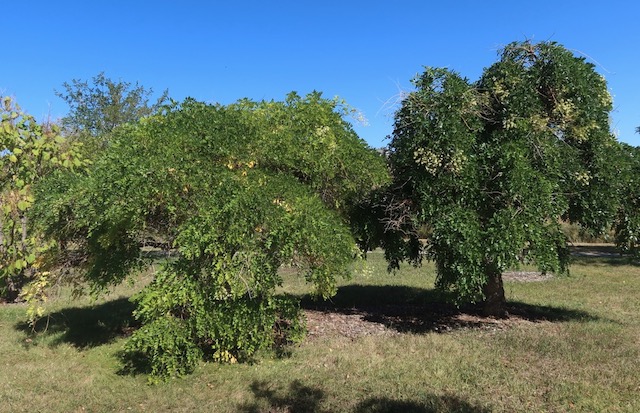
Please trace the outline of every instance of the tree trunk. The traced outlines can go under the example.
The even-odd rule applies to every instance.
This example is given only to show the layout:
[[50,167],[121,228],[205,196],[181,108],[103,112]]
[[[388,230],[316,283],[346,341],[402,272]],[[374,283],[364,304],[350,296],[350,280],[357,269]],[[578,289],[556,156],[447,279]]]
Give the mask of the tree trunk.
[[20,216],[21,226],[21,250],[23,254],[26,252],[27,248],[27,237],[28,233],[27,232],[27,219],[26,215],[22,215]]
[[488,265],[486,269],[487,281],[483,288],[483,291],[485,298],[483,305],[483,311],[485,316],[503,318],[507,316],[506,309],[506,302],[502,277],[501,271],[500,271],[493,265]]
[[[5,253],[5,247],[4,226],[4,221],[3,214],[0,210],[0,259],[2,259],[2,257]],[[1,204],[0,207],[1,209]]]
[[[19,299],[22,288],[25,284],[28,276],[27,269],[23,268],[18,273],[10,274],[5,276],[4,280],[1,281],[2,285],[3,295],[0,297],[0,301],[4,300],[6,302],[15,302]],[[27,226],[28,224],[26,215],[20,215],[20,249],[23,257],[26,253],[27,249],[28,231]],[[0,252],[4,254],[6,252],[5,245],[4,233],[2,233],[0,248]],[[4,231],[4,223],[0,217],[0,230]],[[10,233],[13,237],[15,234],[15,223]],[[13,239],[7,244],[12,245],[13,243]]]
[[0,303],[4,299],[8,303],[12,303],[17,301],[19,297],[22,287],[20,281],[21,277],[10,277],[5,280],[6,284],[6,290],[3,298],[0,295]]

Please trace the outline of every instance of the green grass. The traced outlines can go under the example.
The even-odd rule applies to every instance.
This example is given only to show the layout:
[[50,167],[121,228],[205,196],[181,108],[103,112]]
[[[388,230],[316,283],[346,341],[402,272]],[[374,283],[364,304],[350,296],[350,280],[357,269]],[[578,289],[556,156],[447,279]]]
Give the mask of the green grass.
[[[133,324],[127,298],[136,287],[123,286],[104,299],[94,302],[87,298],[72,300],[65,292],[50,304],[52,314],[46,331],[33,336],[25,325],[23,305],[0,306],[0,410],[11,412],[125,412],[129,411],[216,412],[640,412],[640,267],[619,259],[579,258],[571,268],[571,276],[542,282],[505,284],[510,310],[515,319],[493,329],[490,322],[475,317],[472,309],[468,309],[470,323],[453,323],[451,317],[458,311],[442,302],[442,295],[433,291],[433,267],[428,264],[421,268],[404,267],[396,274],[388,274],[381,254],[372,254],[352,280],[342,282],[331,306],[303,298],[304,305],[338,313],[356,311],[401,333],[392,335],[372,335],[350,338],[335,334],[312,338],[293,350],[291,357],[280,359],[265,355],[257,363],[226,365],[203,363],[192,376],[150,387],[143,376],[120,375],[118,354],[126,339],[123,335]],[[286,290],[304,296],[309,286],[285,271]],[[410,310],[397,311],[399,303]]]

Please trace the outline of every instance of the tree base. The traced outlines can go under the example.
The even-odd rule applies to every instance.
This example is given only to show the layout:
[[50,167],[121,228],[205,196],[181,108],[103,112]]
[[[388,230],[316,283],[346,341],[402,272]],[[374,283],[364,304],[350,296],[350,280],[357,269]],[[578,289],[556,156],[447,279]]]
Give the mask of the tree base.
[[508,315],[506,309],[506,301],[503,284],[502,275],[498,272],[494,272],[489,275],[487,281],[483,289],[485,299],[483,303],[483,314],[488,317],[501,318],[506,318]]

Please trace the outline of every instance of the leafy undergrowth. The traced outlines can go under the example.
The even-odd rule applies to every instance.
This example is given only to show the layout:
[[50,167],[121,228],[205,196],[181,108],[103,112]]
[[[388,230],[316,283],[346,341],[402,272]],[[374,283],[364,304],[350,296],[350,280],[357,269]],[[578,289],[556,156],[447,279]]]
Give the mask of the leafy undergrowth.
[[[124,286],[99,302],[84,299],[72,302],[64,293],[50,305],[52,316],[36,327],[41,331],[34,335],[24,323],[24,306],[18,305],[0,306],[0,397],[5,411],[73,411],[360,412],[528,412],[532,411],[583,412],[640,412],[638,368],[640,357],[640,267],[628,262],[581,257],[572,265],[570,277],[531,282],[506,282],[511,318],[500,326],[475,314],[472,308],[458,310],[444,303],[442,295],[433,291],[433,268],[430,264],[418,269],[404,266],[396,275],[386,273],[386,265],[380,254],[373,253],[351,281],[345,281],[330,303],[318,303],[304,298],[308,287],[291,273],[283,272],[288,292],[302,296],[304,308],[322,316],[321,322],[336,323],[343,317],[376,327],[357,334],[347,334],[336,328],[313,334],[286,358],[265,354],[252,364],[200,364],[192,376],[149,387],[144,376],[118,374],[121,367],[118,355],[134,326],[128,297],[137,287]],[[370,333],[384,330],[390,334]]]

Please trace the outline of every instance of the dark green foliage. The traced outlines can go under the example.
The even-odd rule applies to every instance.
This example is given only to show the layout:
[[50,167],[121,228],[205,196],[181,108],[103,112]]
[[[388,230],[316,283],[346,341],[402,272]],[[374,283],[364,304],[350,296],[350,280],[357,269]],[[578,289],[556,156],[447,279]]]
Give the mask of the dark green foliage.
[[187,323],[174,317],[162,317],[154,319],[151,323],[143,325],[134,335],[127,344],[127,348],[123,356],[126,365],[125,370],[149,373],[155,382],[159,378],[178,376],[191,373],[202,359],[202,351],[192,339]]
[[[437,263],[439,288],[454,291],[461,301],[485,301],[487,313],[498,315],[504,312],[504,294],[500,273],[522,261],[535,262],[543,272],[565,272],[568,258],[565,240],[560,230],[560,219],[564,218],[598,231],[610,225],[616,206],[612,199],[616,189],[611,184],[615,172],[610,157],[617,144],[609,129],[608,115],[611,109],[611,99],[604,80],[591,65],[555,43],[512,43],[502,51],[500,61],[486,69],[478,82],[472,83],[450,70],[429,68],[414,81],[416,89],[406,97],[396,115],[394,133],[389,155],[394,181],[385,215],[391,229],[384,237],[400,245],[387,254],[393,266],[401,259],[420,260],[420,247],[415,249],[418,225],[429,224],[430,235],[424,252]],[[405,226],[404,236],[398,238],[397,231]]]
[[137,83],[133,85],[129,82],[113,80],[100,73],[92,78],[91,82],[77,79],[63,83],[64,92],[56,91],[56,95],[65,101],[69,105],[70,113],[62,119],[62,123],[70,135],[85,143],[89,151],[101,150],[108,143],[110,133],[118,126],[129,123],[136,123],[139,119],[157,112],[168,100],[168,91],[164,91],[154,104],[150,104],[149,100],[153,93],[153,89],[147,89]]
[[619,195],[620,205],[614,226],[615,232],[615,241],[621,252],[630,253],[636,255],[640,252],[638,248],[640,241],[640,148],[631,146],[626,144],[621,144],[619,150],[614,153],[618,174]]
[[283,282],[277,272],[281,264],[294,265],[315,288],[317,296],[328,297],[335,293],[337,277],[348,276],[350,263],[358,250],[350,225],[354,205],[367,197],[370,190],[388,181],[384,160],[361,141],[342,117],[342,106],[315,93],[303,98],[291,93],[285,102],[254,102],[246,100],[229,106],[211,105],[189,100],[162,113],[114,130],[111,143],[86,176],[74,178],[56,190],[60,177],[40,186],[47,204],[37,211],[41,222],[46,222],[50,233],[78,247],[76,251],[87,270],[87,277],[97,289],[121,282],[130,273],[146,264],[140,248],[146,245],[161,246],[176,256],[161,268],[154,281],[136,297],[136,317],[144,324],[127,345],[127,352],[145,358],[153,375],[164,377],[189,372],[200,353],[219,361],[247,360],[258,350],[300,339],[303,327],[296,301],[275,296],[275,289]]

